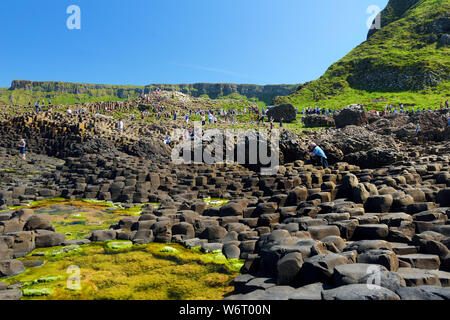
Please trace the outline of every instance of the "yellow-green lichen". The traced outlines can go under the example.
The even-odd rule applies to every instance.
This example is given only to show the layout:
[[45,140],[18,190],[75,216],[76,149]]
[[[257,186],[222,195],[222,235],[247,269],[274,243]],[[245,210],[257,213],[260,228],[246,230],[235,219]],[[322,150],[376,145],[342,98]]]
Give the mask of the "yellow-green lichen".
[[[81,250],[72,254],[35,256],[36,252],[54,251],[55,248],[37,250],[20,260],[45,259],[45,264],[39,267],[30,267],[23,273],[14,277],[2,279],[9,284],[23,284],[24,299],[77,300],[165,300],[169,299],[212,300],[221,299],[233,290],[230,284],[234,277],[238,275],[236,265],[242,265],[242,261],[227,260],[218,252],[203,254],[196,251],[187,249],[177,244],[165,244],[153,243],[145,245],[134,245],[125,252],[111,252],[107,247],[114,248],[130,244],[125,241],[113,241],[102,243],[95,243],[81,246]],[[74,290],[69,284],[77,274],[68,271],[74,266],[79,269],[80,285],[79,290]],[[167,250],[168,247],[176,250]]]

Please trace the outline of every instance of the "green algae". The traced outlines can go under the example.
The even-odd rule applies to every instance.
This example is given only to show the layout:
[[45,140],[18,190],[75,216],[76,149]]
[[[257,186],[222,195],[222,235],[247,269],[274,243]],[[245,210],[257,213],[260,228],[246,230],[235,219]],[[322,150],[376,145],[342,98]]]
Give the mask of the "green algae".
[[171,253],[178,254],[180,253],[180,251],[174,248],[169,246],[166,246],[162,248],[157,252],[167,253]]
[[208,206],[213,207],[220,207],[224,205],[230,201],[230,200],[218,198],[204,198],[203,200]]
[[114,241],[109,241],[105,242],[105,252],[110,253],[126,252],[130,251],[133,247],[133,243],[130,241],[124,241],[116,240]]
[[50,289],[44,288],[40,289],[23,289],[22,291],[24,296],[29,297],[33,297],[48,296],[52,294],[54,292]]
[[[230,282],[239,274],[236,265],[243,265],[242,261],[227,260],[221,253],[217,252],[204,254],[183,247],[177,244],[165,244],[153,243],[145,245],[136,245],[127,248],[127,252],[117,252],[112,255],[109,248],[116,248],[129,245],[126,241],[111,241],[103,243],[95,243],[81,246],[82,250],[76,254],[62,255],[45,255],[46,262],[42,267],[30,267],[23,273],[14,277],[1,279],[11,285],[22,283],[23,300],[35,300],[101,300],[106,299],[111,300],[165,300],[169,299],[214,300],[221,299],[233,290]],[[80,269],[80,290],[75,290],[67,284],[74,274],[68,271],[73,265]],[[33,252],[22,259],[37,259]],[[34,250],[40,252],[51,251],[56,249],[52,248],[46,250],[40,249]]]

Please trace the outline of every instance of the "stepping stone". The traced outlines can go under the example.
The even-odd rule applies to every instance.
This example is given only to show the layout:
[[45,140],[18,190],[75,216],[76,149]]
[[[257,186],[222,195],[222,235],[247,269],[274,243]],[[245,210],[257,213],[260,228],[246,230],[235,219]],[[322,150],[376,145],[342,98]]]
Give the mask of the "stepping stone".
[[450,272],[448,272],[437,270],[430,270],[429,272],[438,276],[440,282],[442,287],[450,287]]
[[380,222],[380,220],[378,216],[376,215],[361,215],[363,216],[359,216],[351,217],[354,219],[358,221],[359,223],[359,225],[376,224]]
[[416,268],[398,268],[397,273],[405,279],[406,285],[412,287],[426,285],[441,286],[438,275],[434,274],[429,270],[420,269]]
[[355,250],[359,253],[360,253],[372,250],[381,249],[392,250],[392,245],[388,242],[384,240],[359,240],[361,241],[357,241],[350,243],[345,249],[344,247],[344,251],[350,251]]
[[370,287],[366,284],[352,284],[350,285],[342,286],[331,290],[327,290],[323,291],[322,296],[324,300],[400,300],[400,297],[395,293],[388,289],[384,288],[380,286],[372,285],[374,287]]
[[412,287],[408,287],[402,288],[396,291],[399,296],[400,296],[402,300],[450,300],[450,288],[444,288],[436,286],[432,286],[424,285],[425,286]]
[[396,253],[398,255],[403,255],[414,254],[418,253],[418,248],[414,246],[410,246],[406,244],[402,243],[395,243],[391,242],[392,247],[395,254]]
[[358,240],[372,240],[383,239],[387,238],[387,237],[389,233],[389,229],[387,225],[383,224],[364,224],[366,225],[361,225],[357,226],[353,234],[352,239],[357,241]]
[[7,300],[20,300],[22,297],[22,291],[13,289],[14,290],[1,290],[0,293],[0,301]]
[[357,259],[357,263],[364,263],[382,265],[386,267],[390,271],[396,271],[399,266],[399,261],[396,255],[393,251],[387,250],[383,250],[377,249],[379,250],[371,250],[358,254]]
[[427,254],[419,254],[415,254],[399,255],[398,258],[399,259],[410,264],[413,268],[425,269],[430,270],[435,270],[439,269],[440,263],[440,261],[439,256],[435,255]]
[[319,254],[309,258],[304,261],[300,275],[300,283],[305,285],[310,284],[317,283],[315,282],[329,283],[332,281],[332,277],[334,272],[334,268],[339,265],[348,264],[348,258],[344,256],[332,253],[329,254]]
[[348,264],[336,266],[334,270],[333,277],[333,282],[335,286],[339,286],[359,283],[359,280],[369,274],[374,274],[372,273],[386,271],[388,270],[382,265],[369,264],[361,263],[356,263],[354,264]]
[[274,279],[270,278],[255,278],[245,283],[244,288],[245,292],[250,292],[256,290],[265,290],[272,287],[276,286],[276,283]]
[[376,284],[388,289],[394,292],[401,288],[406,287],[406,283],[404,279],[398,273],[390,271],[380,271],[382,272],[369,274],[359,279],[359,284]]
[[234,285],[235,291],[233,292],[239,293],[243,292],[244,287],[246,283],[255,278],[255,277],[249,274],[238,275],[232,282],[233,287]]
[[329,289],[330,287],[321,283],[315,283],[308,285],[304,286],[297,289],[290,295],[289,299],[292,300],[321,300],[322,298],[322,293],[325,289]]
[[321,226],[311,226],[307,228],[307,230],[311,235],[311,237],[315,240],[320,240],[326,237],[331,236],[340,236],[340,231],[338,227],[334,225],[325,225]]

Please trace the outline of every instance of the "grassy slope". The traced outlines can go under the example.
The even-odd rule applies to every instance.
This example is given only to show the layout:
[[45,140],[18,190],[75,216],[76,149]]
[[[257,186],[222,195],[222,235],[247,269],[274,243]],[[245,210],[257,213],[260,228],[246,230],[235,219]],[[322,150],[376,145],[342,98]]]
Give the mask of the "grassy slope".
[[56,105],[67,104],[72,104],[88,102],[107,101],[122,101],[127,99],[121,99],[104,89],[92,89],[93,94],[75,94],[55,92],[31,91],[20,89],[12,90],[8,90],[8,88],[0,88],[0,103],[19,105],[26,105],[30,99],[33,105],[38,100],[42,102],[44,100],[47,105],[50,98],[52,103]]
[[[419,27],[428,25],[437,18],[444,16],[450,12],[450,0],[422,0],[403,14],[402,18],[389,24],[377,32],[366,41],[357,47],[341,60],[331,66],[322,77],[305,85],[302,89],[286,97],[278,97],[277,102],[290,102],[297,106],[306,106],[315,105],[329,107],[340,107],[355,103],[361,103],[371,107],[380,108],[388,103],[414,105],[419,107],[438,106],[440,102],[448,98],[450,90],[450,84],[448,80],[450,60],[450,47],[441,46],[435,40],[432,44],[425,40],[426,32],[416,32]],[[439,85],[419,90],[404,90],[384,88],[380,90],[371,90],[363,89],[372,86],[382,86],[384,83],[351,83],[351,79],[358,73],[377,73],[379,69],[394,70],[400,73],[414,72],[418,73],[432,70],[444,76],[447,80],[442,81]]]
[[[53,105],[68,105],[89,102],[112,101],[124,101],[128,99],[121,99],[106,89],[91,89],[91,94],[76,94],[56,92],[30,91],[22,89],[10,90],[7,88],[0,88],[0,104],[27,105],[29,100],[31,100],[33,107],[36,100],[43,101],[47,105],[50,98]],[[239,94],[232,94],[218,98],[219,101],[223,102],[224,108],[232,108],[235,104],[224,100],[235,100],[237,104],[240,100],[244,106],[252,102],[256,103],[260,106],[266,106],[266,103],[255,98],[248,99],[247,97]],[[129,99],[137,98],[137,94],[130,94]],[[206,99],[211,99],[206,95],[202,95]]]

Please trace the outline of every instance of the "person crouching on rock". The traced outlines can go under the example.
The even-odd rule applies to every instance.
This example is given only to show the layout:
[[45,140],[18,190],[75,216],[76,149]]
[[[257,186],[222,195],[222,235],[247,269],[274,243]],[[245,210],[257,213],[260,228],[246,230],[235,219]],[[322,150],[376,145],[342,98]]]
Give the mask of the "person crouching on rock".
[[327,158],[323,150],[313,142],[311,144],[310,142],[309,150],[308,148],[307,152],[310,156],[312,161],[320,161],[320,163],[324,168],[328,168],[329,165],[328,164]]
[[19,149],[21,157],[24,160],[26,160],[26,141],[25,143],[24,139],[21,139],[20,143],[19,144]]

